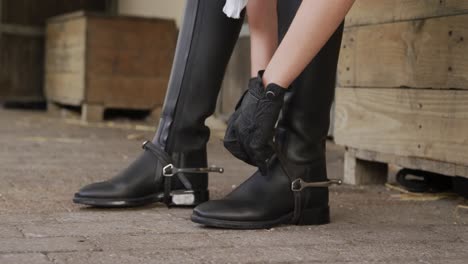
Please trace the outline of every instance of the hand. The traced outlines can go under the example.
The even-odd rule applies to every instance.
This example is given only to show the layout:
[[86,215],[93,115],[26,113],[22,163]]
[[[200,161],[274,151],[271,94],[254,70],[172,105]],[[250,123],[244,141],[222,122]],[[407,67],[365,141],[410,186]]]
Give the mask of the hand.
[[268,162],[274,152],[273,145],[274,129],[283,104],[285,89],[275,84],[270,84],[265,88],[262,83],[261,74],[259,76],[250,80],[249,85],[249,89],[243,94],[236,107],[236,110],[230,118],[228,124],[224,140],[224,146],[236,157],[251,165],[257,166],[263,175],[266,175]]

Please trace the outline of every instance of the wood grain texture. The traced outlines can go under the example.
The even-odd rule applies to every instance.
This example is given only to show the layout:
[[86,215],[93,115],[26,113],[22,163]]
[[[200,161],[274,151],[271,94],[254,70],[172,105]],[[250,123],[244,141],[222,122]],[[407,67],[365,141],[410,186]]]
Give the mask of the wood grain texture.
[[6,34],[20,36],[39,37],[43,37],[44,33],[44,29],[42,27],[26,26],[19,25],[5,24],[0,24],[0,34]]
[[85,101],[94,104],[100,104],[107,108],[143,109],[149,110],[163,104],[165,94],[167,85],[167,78],[150,78],[126,76],[120,76],[116,75],[112,76],[108,76],[95,74],[90,74],[88,77],[88,87]]
[[348,28],[344,34],[338,72],[338,82],[340,87],[400,87],[423,88],[445,88],[468,89],[468,15],[455,16],[422,20]]
[[86,27],[87,23],[85,18],[74,19],[63,23],[49,23],[46,30],[46,34],[47,38],[46,43],[45,76],[45,83],[46,99],[58,102],[75,105],[79,105],[83,102],[85,93],[85,60],[86,38]]
[[101,103],[107,107],[151,109],[158,105],[162,105],[167,87],[176,44],[177,32],[174,21],[151,19],[146,20],[139,18],[123,17],[115,19],[98,16],[89,16],[87,40],[86,87],[87,85],[86,101],[93,103]]
[[67,104],[78,105],[86,104],[93,105],[98,105],[104,108],[153,109],[163,103],[168,82],[177,39],[177,30],[174,22],[167,20],[112,16],[81,12],[76,12],[51,19],[47,28],[47,45],[46,76],[47,98],[51,101]]
[[[468,166],[439,161],[437,160],[413,157],[402,156],[393,154],[379,152],[359,149],[352,148],[348,148],[345,155],[349,155],[349,156],[354,158],[368,161],[372,161],[395,165],[401,168],[407,168],[428,171],[445,175],[450,176],[459,176],[463,177],[468,178]],[[357,180],[354,179],[349,179],[352,182]],[[346,162],[346,156],[345,157],[345,164]]]
[[363,88],[347,89],[339,88],[337,91],[336,102],[335,141],[339,144],[359,149],[410,157],[416,157],[463,165],[468,165],[468,112],[468,91],[460,90],[400,89],[383,89]]
[[85,103],[82,106],[81,120],[87,122],[99,122],[103,121],[105,108],[101,105],[97,105]]
[[46,96],[47,100],[60,103],[65,104],[76,106],[81,105],[84,99],[84,88],[83,75],[74,73],[47,73],[45,78]]
[[384,184],[387,180],[388,169],[386,163],[383,163],[365,160],[359,159],[355,156],[353,152],[346,151],[344,161],[344,173],[343,182],[347,184],[356,185]]
[[27,102],[40,101],[44,101],[44,53],[45,49],[44,44],[44,29],[45,21],[51,16],[80,9],[98,11],[104,11],[106,7],[106,1],[84,0],[62,1],[64,0],[43,0],[39,1],[23,0],[2,0],[0,10],[0,100],[11,101],[23,101]]
[[43,60],[43,38],[19,36],[6,34],[2,34],[0,41],[0,100],[24,101],[39,101],[43,99]]
[[388,23],[409,20],[421,19],[433,17],[447,16],[468,13],[468,1],[462,0],[357,0],[348,14],[346,18],[346,27],[373,24]]

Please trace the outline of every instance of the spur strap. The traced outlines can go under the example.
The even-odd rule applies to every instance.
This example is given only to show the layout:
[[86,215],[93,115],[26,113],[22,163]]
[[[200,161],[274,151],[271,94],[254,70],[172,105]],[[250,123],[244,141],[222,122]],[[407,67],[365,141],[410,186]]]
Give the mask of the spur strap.
[[290,222],[294,224],[298,222],[302,214],[303,209],[303,198],[302,191],[307,188],[319,188],[328,187],[335,184],[339,185],[342,184],[342,180],[330,180],[313,182],[309,182],[305,181],[301,178],[297,177],[291,172],[286,159],[283,154],[276,150],[276,154],[279,161],[283,170],[290,180],[291,182],[291,190],[294,196],[294,209],[293,216]]
[[[171,177],[176,176],[181,182],[187,190],[192,190],[193,188],[191,183],[183,173],[207,173],[212,172],[223,173],[224,169],[220,167],[212,166],[205,168],[178,168],[173,165],[173,161],[170,155],[160,146],[154,144],[150,141],[146,141],[142,144],[142,148],[151,152],[157,159],[161,163],[162,167],[162,174],[164,177],[164,202],[168,207],[171,202],[171,186],[172,182]],[[155,173],[157,178],[160,173],[158,169]]]

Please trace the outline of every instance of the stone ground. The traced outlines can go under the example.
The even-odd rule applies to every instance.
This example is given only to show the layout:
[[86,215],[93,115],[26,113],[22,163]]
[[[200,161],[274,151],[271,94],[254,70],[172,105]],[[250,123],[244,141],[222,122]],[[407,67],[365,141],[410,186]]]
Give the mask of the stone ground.
[[[331,187],[332,224],[320,226],[284,226],[269,230],[237,231],[202,228],[189,220],[191,209],[168,209],[160,204],[136,209],[113,210],[95,209],[76,205],[71,202],[72,195],[82,185],[106,179],[124,167],[141,151],[140,143],[153,134],[151,125],[128,122],[108,122],[97,124],[84,124],[75,119],[53,118],[40,112],[0,110],[0,263],[234,263],[314,263],[468,263],[468,212],[458,205],[465,202],[459,198],[430,201],[426,199],[403,199],[399,193],[380,186],[355,187],[354,186]],[[209,146],[211,163],[226,167],[225,175],[212,175],[210,185],[213,198],[220,198],[245,179],[254,169],[233,159],[222,147],[219,140],[222,131],[216,130]],[[328,158],[330,178],[342,178],[343,149],[330,143]]]

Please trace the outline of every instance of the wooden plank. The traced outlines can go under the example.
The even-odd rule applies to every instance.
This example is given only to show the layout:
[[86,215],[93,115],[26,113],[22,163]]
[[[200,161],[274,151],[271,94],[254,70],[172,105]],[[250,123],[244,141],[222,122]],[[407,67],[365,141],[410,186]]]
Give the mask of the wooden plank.
[[395,22],[444,16],[448,16],[468,13],[468,1],[462,0],[357,0],[348,14],[346,18],[346,27],[354,26]]
[[63,104],[67,104],[77,106],[81,105],[84,99],[84,90],[85,90],[83,78],[83,74],[71,73],[65,73],[47,73],[45,77],[46,96],[47,100]]
[[2,34],[0,46],[0,99],[5,100],[29,100],[34,101],[43,99],[43,91],[42,87],[43,79],[43,42],[41,38],[35,38],[20,36]]
[[428,171],[445,175],[450,176],[458,176],[468,178],[468,166],[461,165],[434,160],[414,157],[403,156],[392,154],[353,148],[348,148],[347,151],[348,155],[350,155],[355,158],[368,161],[372,161],[396,165],[398,167],[414,169]]
[[39,37],[44,35],[44,29],[41,27],[26,26],[9,24],[0,24],[0,33],[7,34],[15,35],[28,36],[35,37]]
[[468,166],[468,91],[460,90],[400,89],[386,89],[358,88],[350,89],[338,88],[336,99],[335,141],[339,144],[354,148],[411,157],[424,158]]
[[345,30],[338,71],[338,81],[340,87],[402,87],[425,88],[445,88],[468,89],[468,15],[460,15],[426,20],[404,22],[349,28]]
[[[103,15],[92,15],[88,16],[82,12],[77,12],[49,20],[47,31],[48,40],[47,44],[46,79],[48,99],[51,101],[75,105],[85,104],[105,108],[152,109],[159,106],[163,103],[168,81],[177,38],[177,30],[173,21],[154,19],[108,17]],[[86,120],[89,113],[93,112],[99,113],[99,111],[86,111],[83,116]]]
[[382,184],[387,181],[387,177],[388,171],[387,164],[373,161],[363,160],[356,157],[353,152],[346,151],[344,161],[344,177],[343,179],[344,183],[354,185],[359,185]]
[[85,17],[68,21],[65,23],[52,23],[48,24],[47,29],[46,55],[45,64],[46,69],[45,74],[45,84],[46,96],[48,100],[56,102],[78,105],[84,100],[85,90],[85,69],[86,21]]
[[88,78],[86,101],[93,104],[100,104],[107,108],[147,109],[148,110],[163,104],[167,83],[167,78],[152,78],[129,76],[90,74]]
[[73,47],[71,46],[64,49],[57,48],[55,49],[47,49],[47,59],[45,63],[47,71],[51,73],[58,73],[62,72],[67,73],[71,73],[84,74],[84,58],[85,48],[82,46],[77,46]]
[[155,19],[146,20],[127,17],[117,19],[113,17],[91,16],[88,20],[86,66],[86,80],[87,86],[86,101],[94,103],[100,103],[108,107],[134,108],[141,109],[151,109],[163,103],[169,79],[172,62],[175,50],[177,35],[176,27],[174,21]]
[[82,105],[82,113],[81,120],[87,122],[99,122],[103,121],[104,117],[104,112],[105,108],[101,105],[97,104],[90,104],[86,103]]

